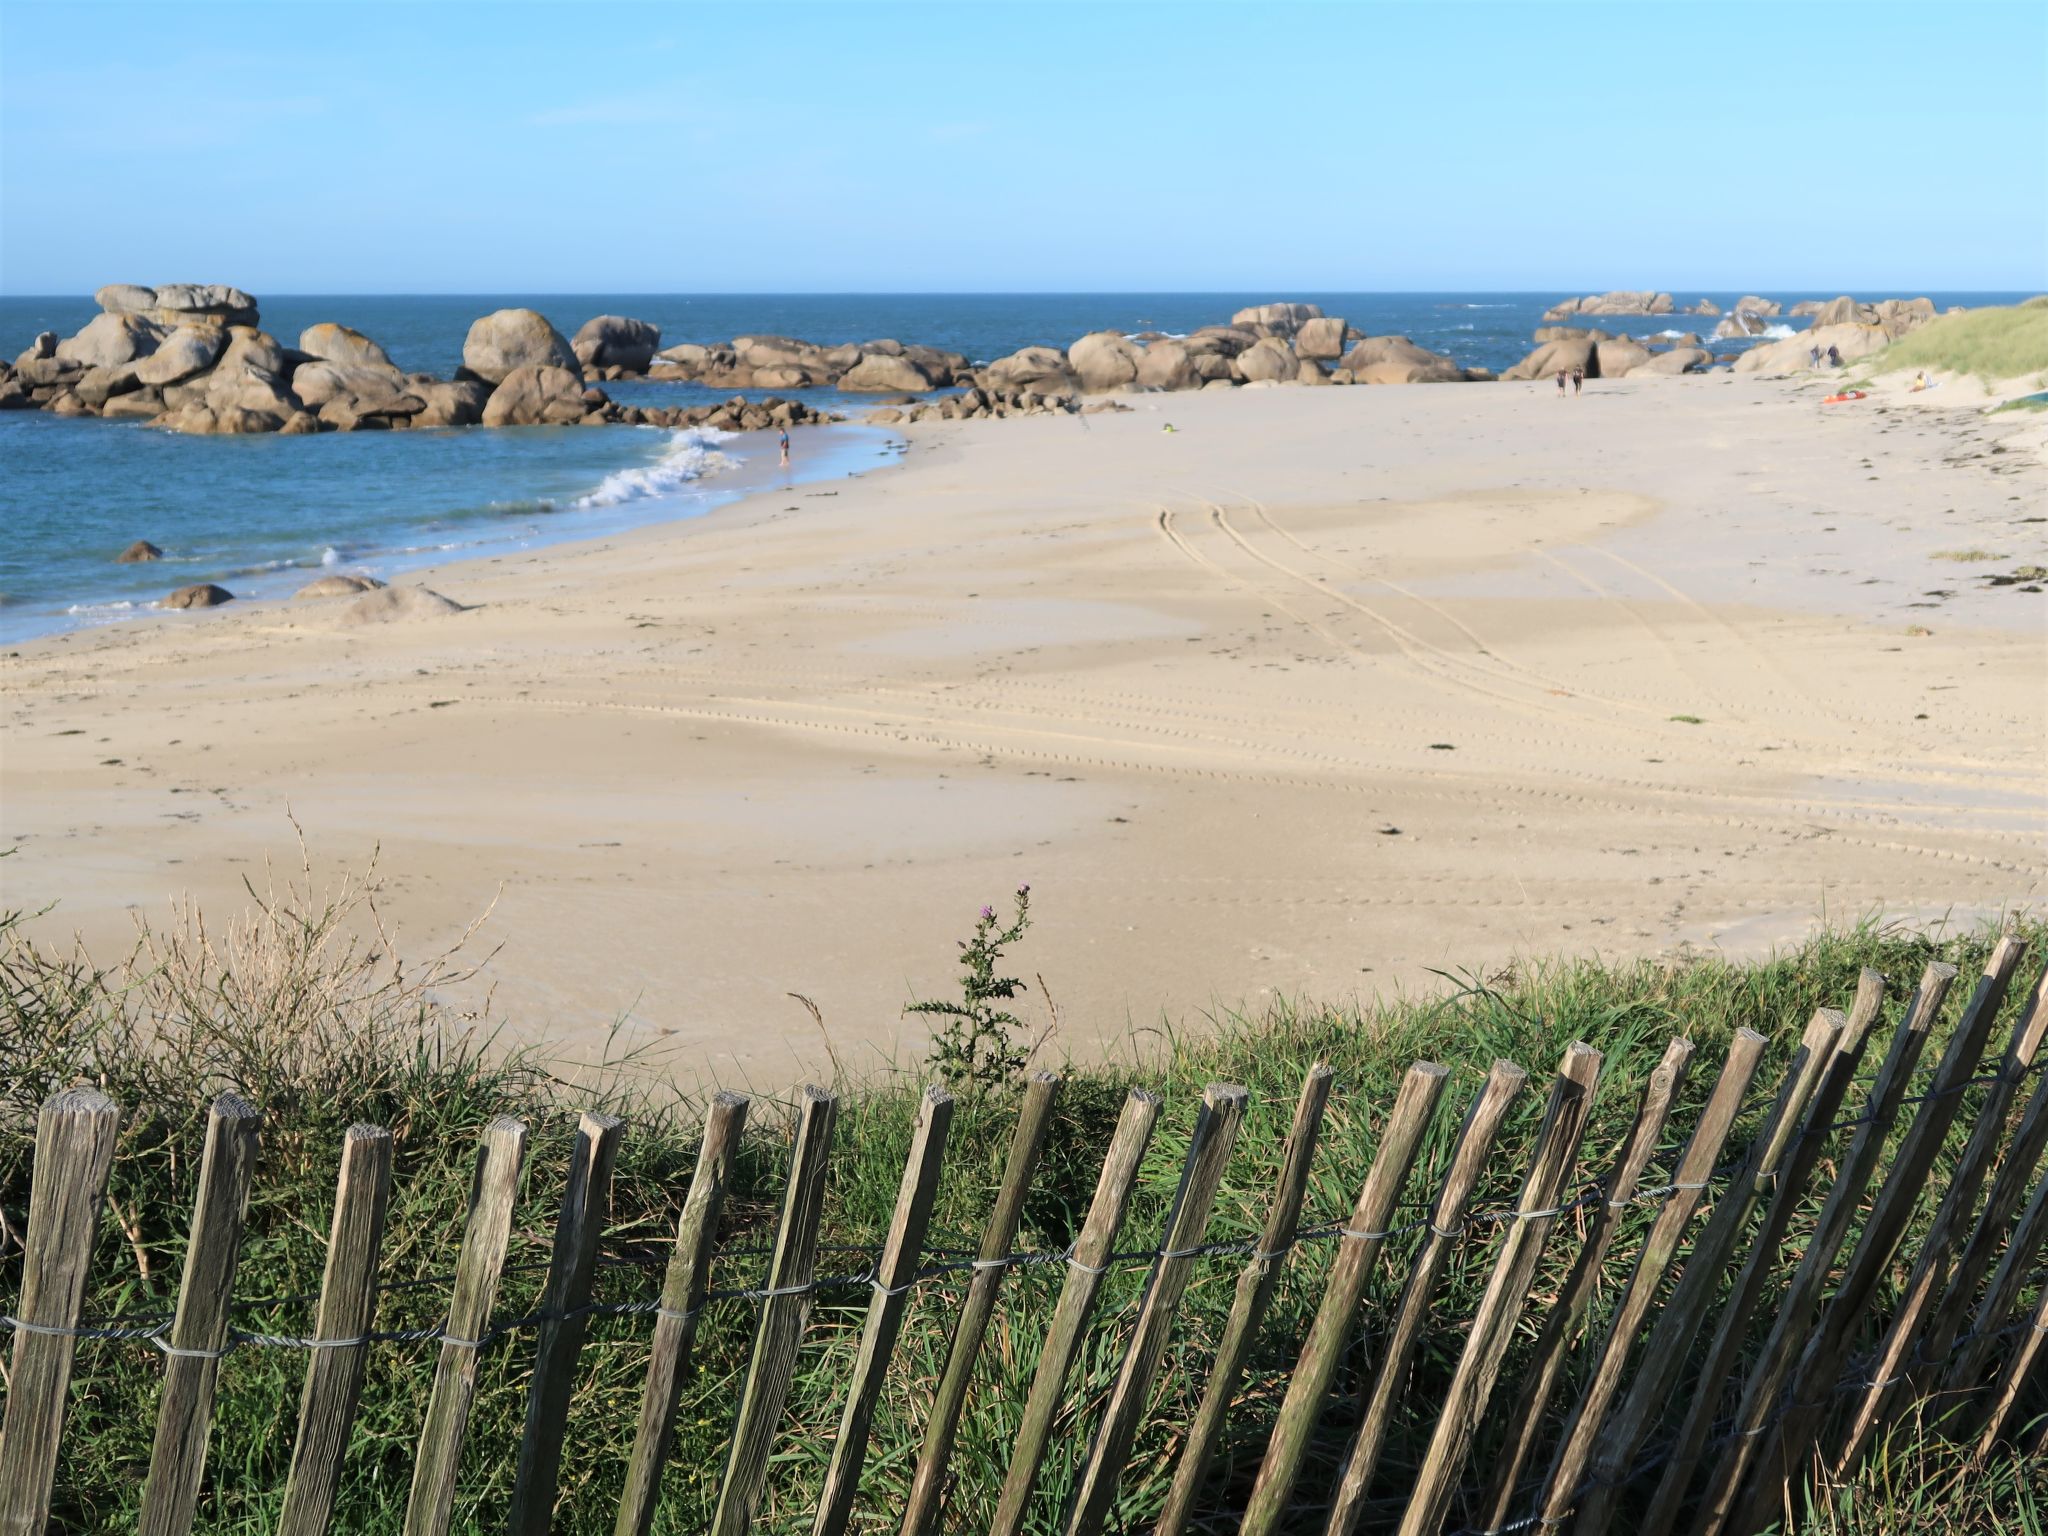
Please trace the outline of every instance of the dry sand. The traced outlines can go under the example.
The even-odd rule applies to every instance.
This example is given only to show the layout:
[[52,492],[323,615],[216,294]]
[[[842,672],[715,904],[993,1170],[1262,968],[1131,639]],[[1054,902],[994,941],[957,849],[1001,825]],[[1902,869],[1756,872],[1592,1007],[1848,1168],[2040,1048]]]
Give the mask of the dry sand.
[[218,922],[270,859],[294,865],[293,814],[322,868],[360,867],[380,844],[386,909],[412,952],[445,942],[494,901],[496,1007],[517,1033],[594,1053],[619,1018],[624,1042],[672,1046],[678,1075],[779,1087],[825,1054],[797,992],[814,999],[850,1068],[921,1052],[906,998],[945,992],[975,910],[1029,881],[1039,920],[1015,961],[1051,988],[1064,1049],[1091,1055],[1222,1007],[1437,985],[1433,969],[1489,971],[1521,954],[1755,951],[1859,914],[1974,917],[2039,900],[2048,863],[2048,597],[1982,579],[2048,557],[2038,415],[1979,416],[1972,385],[1824,408],[1821,387],[1725,376],[1603,384],[1560,404],[1548,385],[1259,390],[1136,399],[1131,413],[914,427],[902,466],[757,496],[696,522],[429,573],[468,612],[349,627],[304,603],[171,616],[24,646],[5,660],[4,879],[10,904],[61,903],[38,927],[118,950],[134,916],[189,890]]

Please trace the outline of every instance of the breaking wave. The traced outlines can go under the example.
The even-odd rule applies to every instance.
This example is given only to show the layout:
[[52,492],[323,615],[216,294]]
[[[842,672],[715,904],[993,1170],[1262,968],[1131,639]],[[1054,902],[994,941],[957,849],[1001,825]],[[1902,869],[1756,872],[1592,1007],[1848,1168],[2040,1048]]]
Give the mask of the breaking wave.
[[650,464],[615,471],[604,478],[597,488],[569,504],[576,509],[614,506],[630,501],[669,494],[710,473],[729,467],[731,460],[713,446],[730,438],[733,434],[710,428],[693,428],[674,432],[660,456]]

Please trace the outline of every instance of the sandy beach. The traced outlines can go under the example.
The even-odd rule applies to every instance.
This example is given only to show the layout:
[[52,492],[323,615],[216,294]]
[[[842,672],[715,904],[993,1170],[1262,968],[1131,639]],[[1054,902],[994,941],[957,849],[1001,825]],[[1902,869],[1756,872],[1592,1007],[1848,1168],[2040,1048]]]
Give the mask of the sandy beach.
[[436,949],[495,903],[479,942],[504,946],[482,978],[511,1034],[596,1054],[617,1022],[619,1044],[658,1044],[680,1076],[779,1087],[825,1058],[809,997],[850,1070],[921,1055],[924,1032],[901,1005],[950,989],[955,945],[980,907],[1029,882],[1038,921],[1014,960],[1055,1049],[1094,1056],[1227,1007],[1441,986],[1436,970],[1489,972],[1526,953],[1677,954],[1694,945],[1750,954],[1861,914],[1972,919],[2040,900],[2048,858],[2048,596],[1982,578],[2048,558],[2040,412],[1983,417],[1974,385],[1823,407],[1824,386],[1721,376],[1601,383],[1561,404],[1548,384],[1296,389],[1127,397],[1128,413],[914,426],[903,459],[851,479],[770,489],[696,521],[406,576],[471,607],[467,613],[345,628],[327,604],[239,604],[26,643],[4,657],[6,900],[108,957],[188,891],[216,922],[247,904],[242,881],[297,867],[294,817],[323,874],[379,863],[385,912],[409,954]]

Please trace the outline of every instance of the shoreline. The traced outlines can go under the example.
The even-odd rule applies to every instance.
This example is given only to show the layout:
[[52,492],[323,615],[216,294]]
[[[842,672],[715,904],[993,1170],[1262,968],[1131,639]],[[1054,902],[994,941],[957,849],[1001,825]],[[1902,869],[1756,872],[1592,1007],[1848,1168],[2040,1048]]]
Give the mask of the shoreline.
[[[1934,552],[1970,540],[2020,562],[2042,542],[2004,498],[2041,485],[2039,459],[1966,441],[2039,435],[2036,423],[1950,412],[1826,416],[1812,387],[1733,378],[1725,384],[1613,383],[1562,406],[1531,385],[1131,397],[1131,414],[913,426],[891,474],[727,501],[712,515],[421,572],[473,612],[343,633],[288,606],[34,642],[6,661],[8,886],[105,949],[179,887],[212,912],[237,908],[242,874],[295,867],[289,808],[324,875],[381,855],[388,912],[416,952],[453,938],[495,901],[498,1010],[522,1037],[594,1055],[615,1037],[727,1080],[788,1081],[824,1056],[817,1027],[785,993],[817,1000],[840,1056],[915,1058],[923,1036],[897,1009],[950,988],[952,945],[981,905],[1028,881],[1039,919],[1016,964],[1051,987],[1068,1049],[1103,1054],[1156,1020],[1307,993],[1329,1001],[1437,986],[1433,968],[1539,954],[1678,955],[1690,944],[1752,953],[1797,938],[1823,910],[1986,914],[2041,898],[2048,786],[2026,747],[2042,735],[2039,598],[1963,579]],[[1050,1021],[1034,982],[1027,1017]]]
[[[898,439],[886,430],[857,423],[832,423],[808,428],[796,438],[790,477],[781,476],[771,433],[729,433],[705,441],[732,461],[662,492],[587,506],[575,502],[507,512],[502,530],[435,546],[363,548],[338,535],[319,564],[281,556],[257,565],[194,574],[195,559],[174,557],[148,563],[143,569],[163,572],[166,587],[185,584],[180,575],[232,585],[238,605],[289,603],[297,587],[325,575],[365,575],[388,581],[534,550],[558,549],[618,536],[638,529],[694,519],[773,488],[770,481],[795,486],[846,477],[873,467],[873,457],[888,457]],[[27,612],[29,601],[0,606],[0,644],[13,648],[114,625],[193,618],[159,606],[107,594],[75,596],[62,611]],[[620,428],[615,430],[657,433],[672,442],[705,439],[702,428]],[[659,467],[661,454],[650,460],[621,462],[605,479]],[[499,429],[512,432],[586,432],[580,427]],[[430,536],[435,520],[429,514],[416,526],[420,537]],[[145,427],[116,424],[99,430],[149,430]],[[469,524],[457,532],[475,535],[481,525]]]

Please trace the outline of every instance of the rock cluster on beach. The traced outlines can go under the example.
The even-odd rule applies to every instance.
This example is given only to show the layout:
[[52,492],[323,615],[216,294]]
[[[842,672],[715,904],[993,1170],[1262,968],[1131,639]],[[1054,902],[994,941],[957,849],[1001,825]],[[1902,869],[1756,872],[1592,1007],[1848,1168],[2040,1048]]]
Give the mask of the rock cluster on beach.
[[[1825,356],[1831,347],[1843,362],[1868,355],[1936,316],[1935,305],[1927,298],[1860,303],[1852,298],[1799,301],[1786,311],[1779,302],[1745,294],[1724,313],[1708,299],[1677,313],[1720,316],[1707,341],[1746,339],[1764,335],[1780,314],[1813,319],[1810,330],[1736,354],[1734,371],[1786,373],[1810,369],[1814,347]],[[1582,369],[1589,378],[1668,376],[1704,371],[1717,361],[1698,333],[1657,335],[1640,342],[1596,328],[1548,324],[1534,330],[1535,350],[1500,375],[1505,380],[1529,380]],[[1667,293],[1619,292],[1566,301],[1546,312],[1546,320],[1593,314],[1672,314]]]
[[260,328],[257,302],[242,290],[219,285],[172,285],[157,289],[114,283],[95,294],[102,312],[69,339],[45,331],[10,365],[0,363],[0,409],[40,408],[58,415],[134,420],[189,434],[305,433],[438,427],[600,424],[716,427],[743,431],[826,419],[802,401],[778,398],[685,407],[636,406],[612,401],[595,383],[646,369],[661,341],[658,329],[643,321],[601,315],[581,327],[573,344],[533,309],[504,309],[476,320],[465,339],[462,365],[451,380],[399,369],[375,340],[331,321],[308,327],[290,347]]

